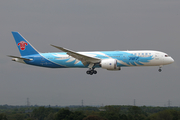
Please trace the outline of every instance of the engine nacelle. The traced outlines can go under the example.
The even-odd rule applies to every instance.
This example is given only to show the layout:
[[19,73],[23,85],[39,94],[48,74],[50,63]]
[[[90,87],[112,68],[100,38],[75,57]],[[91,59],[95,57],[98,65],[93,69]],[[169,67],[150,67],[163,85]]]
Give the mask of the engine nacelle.
[[117,67],[117,60],[115,59],[105,59],[103,60],[102,60],[100,64],[103,69],[112,70],[121,70],[121,68],[119,67]]

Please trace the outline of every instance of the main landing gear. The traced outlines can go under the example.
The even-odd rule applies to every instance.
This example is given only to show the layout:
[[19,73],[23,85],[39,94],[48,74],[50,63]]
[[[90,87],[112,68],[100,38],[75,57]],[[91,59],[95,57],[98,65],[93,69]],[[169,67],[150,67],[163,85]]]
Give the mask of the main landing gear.
[[97,74],[97,71],[93,69],[90,69],[85,72],[90,75]]
[[97,71],[93,69],[95,69],[94,66],[95,64],[94,63],[90,63],[88,67],[90,69],[85,72],[90,75],[97,74]]

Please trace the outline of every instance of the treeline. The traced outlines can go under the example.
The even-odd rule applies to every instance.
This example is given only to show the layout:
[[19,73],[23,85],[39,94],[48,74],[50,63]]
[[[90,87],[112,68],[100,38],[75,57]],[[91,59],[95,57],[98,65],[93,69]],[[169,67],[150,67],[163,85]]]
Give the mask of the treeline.
[[176,107],[148,107],[144,106],[140,107],[136,106],[115,106],[95,107],[88,106],[82,107],[68,107],[64,108],[56,107],[39,107],[35,106],[27,107],[22,107],[4,106],[0,106],[0,120],[180,120],[180,108]]

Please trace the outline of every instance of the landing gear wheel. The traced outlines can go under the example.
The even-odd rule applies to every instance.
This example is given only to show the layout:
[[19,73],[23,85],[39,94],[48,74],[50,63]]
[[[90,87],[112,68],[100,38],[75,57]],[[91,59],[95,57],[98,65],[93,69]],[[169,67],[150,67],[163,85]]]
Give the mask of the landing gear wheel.
[[95,69],[93,73],[96,74],[97,74],[97,71]]
[[160,72],[163,70],[161,69],[157,70]]
[[87,74],[91,74],[90,73],[89,69],[88,71],[86,71]]
[[93,69],[90,69],[85,72],[90,75],[97,74],[97,71]]
[[94,74],[94,70],[87,70],[86,73],[90,75],[93,75]]
[[93,75],[93,70],[91,70],[90,73],[90,75]]

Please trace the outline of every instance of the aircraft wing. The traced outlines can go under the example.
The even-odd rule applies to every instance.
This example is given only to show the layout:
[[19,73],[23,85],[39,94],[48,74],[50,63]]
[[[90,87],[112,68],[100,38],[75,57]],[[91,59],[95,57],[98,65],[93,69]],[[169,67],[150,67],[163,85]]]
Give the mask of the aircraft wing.
[[81,61],[83,64],[84,65],[86,66],[88,63],[98,63],[102,60],[101,59],[86,55],[79,53],[76,52],[62,47],[54,46],[56,45],[50,45],[56,48],[61,50],[61,51],[65,52],[69,55]]

